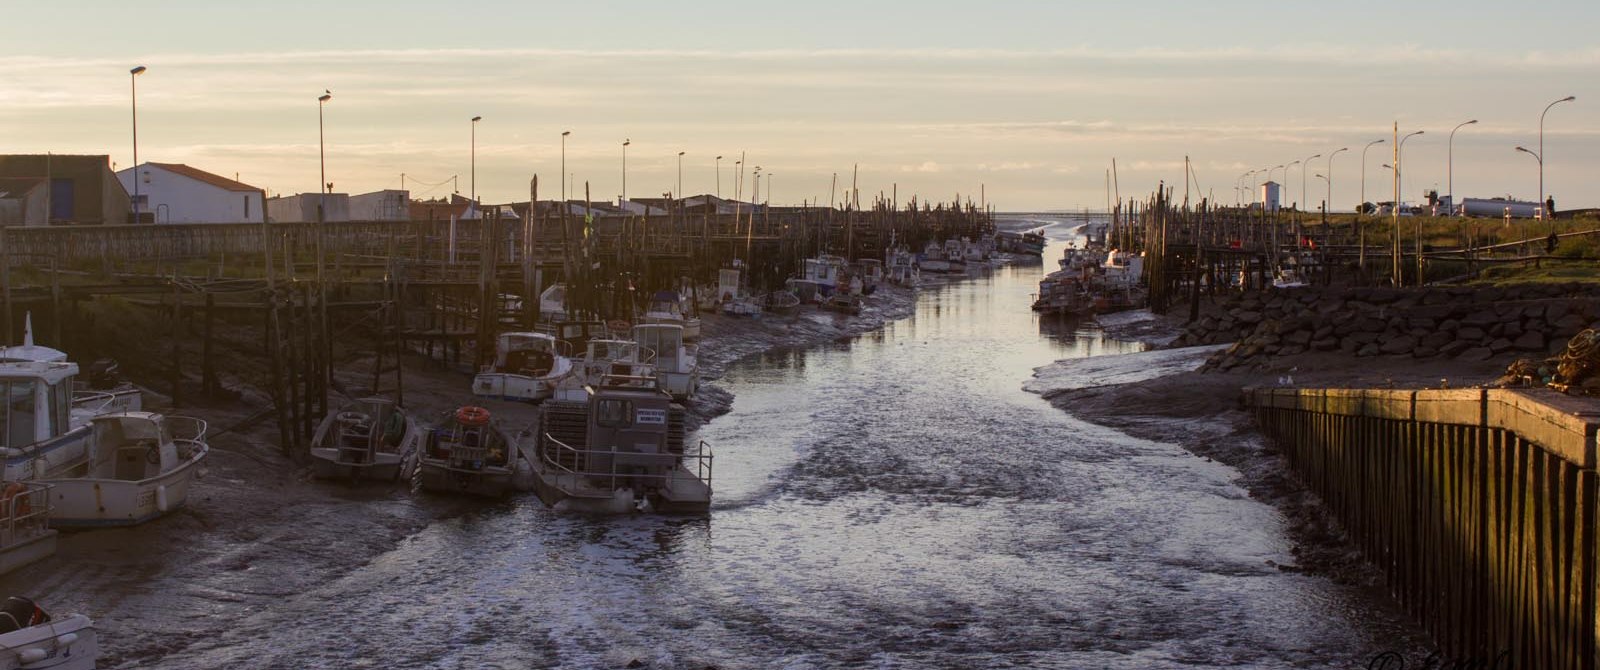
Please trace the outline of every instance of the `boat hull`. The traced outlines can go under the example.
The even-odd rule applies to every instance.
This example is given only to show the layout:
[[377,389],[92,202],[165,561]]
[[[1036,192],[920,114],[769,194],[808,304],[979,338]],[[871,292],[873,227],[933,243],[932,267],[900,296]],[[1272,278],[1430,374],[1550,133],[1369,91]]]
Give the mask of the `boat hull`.
[[201,446],[186,462],[159,476],[137,481],[105,479],[68,479],[50,480],[52,507],[50,526],[57,528],[84,528],[138,525],[182,508],[186,503],[192,481],[198,475],[199,465],[209,451]]
[[58,618],[43,624],[6,633],[0,636],[0,668],[26,670],[93,670],[98,656],[98,640],[91,621],[85,615],[72,615]]
[[473,384],[473,392],[475,396],[508,401],[541,401],[550,398],[559,380],[557,377],[532,377],[507,373],[481,373],[475,376]]
[[25,447],[0,449],[4,459],[4,469],[0,473],[0,481],[41,480],[64,475],[68,470],[82,465],[87,459],[94,431],[88,426],[81,426],[49,440]]
[[[40,533],[32,535],[26,539],[12,540],[8,538],[0,538],[11,543],[0,549],[0,576],[49,557],[55,553],[57,540],[57,531],[48,529]],[[1,530],[0,535],[5,533]]]
[[417,478],[419,487],[423,490],[438,493],[468,495],[487,497],[505,497],[516,490],[512,469],[492,466],[477,470],[452,468],[443,462],[433,459],[424,459],[418,469]]
[[313,477],[320,479],[345,479],[355,481],[393,481],[399,479],[406,456],[399,454],[379,453],[372,463],[351,463],[338,461],[337,449],[327,448],[315,448],[310,451],[313,459]]

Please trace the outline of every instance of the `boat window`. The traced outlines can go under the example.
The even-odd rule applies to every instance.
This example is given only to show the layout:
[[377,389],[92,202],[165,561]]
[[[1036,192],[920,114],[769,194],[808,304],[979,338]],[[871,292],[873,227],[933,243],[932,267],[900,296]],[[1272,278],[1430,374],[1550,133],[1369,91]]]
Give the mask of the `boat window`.
[[622,400],[601,400],[597,403],[596,412],[597,424],[602,427],[613,428],[626,428],[632,426],[632,411],[631,402]]
[[50,387],[50,400],[52,404],[50,414],[51,425],[50,430],[50,436],[57,436],[67,431],[69,427],[69,422],[71,398],[71,382],[70,378]]
[[35,407],[34,384],[30,381],[16,382],[5,385],[8,389],[5,398],[7,421],[7,445],[15,448],[24,447],[35,443]]

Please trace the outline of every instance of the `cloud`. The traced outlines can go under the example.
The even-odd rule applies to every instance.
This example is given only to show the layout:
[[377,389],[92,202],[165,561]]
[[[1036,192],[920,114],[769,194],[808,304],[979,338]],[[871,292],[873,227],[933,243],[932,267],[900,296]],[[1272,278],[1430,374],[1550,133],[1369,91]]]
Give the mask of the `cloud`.
[[920,164],[914,165],[903,165],[899,168],[901,172],[928,173],[938,173],[944,170],[939,163],[931,161],[925,161]]

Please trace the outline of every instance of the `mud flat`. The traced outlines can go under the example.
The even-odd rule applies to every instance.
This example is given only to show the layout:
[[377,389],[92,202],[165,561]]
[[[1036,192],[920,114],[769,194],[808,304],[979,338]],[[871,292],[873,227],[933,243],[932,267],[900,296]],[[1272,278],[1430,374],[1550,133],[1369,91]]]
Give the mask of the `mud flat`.
[[[247,422],[268,404],[262,391],[238,384],[225,399],[205,399],[169,412],[209,420],[213,452],[186,508],[140,527],[65,533],[54,558],[0,578],[0,592],[33,596],[55,611],[84,613],[95,619],[103,648],[99,667],[163,667],[163,659],[220,636],[233,621],[274,608],[296,595],[341,578],[380,557],[432,523],[471,516],[485,508],[506,509],[510,504],[413,494],[403,485],[350,485],[310,480],[309,468],[286,457],[279,448],[276,427],[269,421]],[[862,315],[847,316],[808,307],[793,316],[740,319],[704,315],[700,365],[706,385],[689,405],[696,424],[727,411],[733,398],[713,381],[735,360],[776,348],[801,347],[853,337],[912,314],[917,298],[913,289],[883,285],[870,299]],[[409,410],[426,419],[467,402],[484,405],[514,429],[538,419],[536,406],[472,399],[466,371],[418,356],[405,360],[405,400]],[[352,394],[371,379],[371,360],[350,362],[335,373]],[[146,408],[167,412],[166,397],[147,391]]]

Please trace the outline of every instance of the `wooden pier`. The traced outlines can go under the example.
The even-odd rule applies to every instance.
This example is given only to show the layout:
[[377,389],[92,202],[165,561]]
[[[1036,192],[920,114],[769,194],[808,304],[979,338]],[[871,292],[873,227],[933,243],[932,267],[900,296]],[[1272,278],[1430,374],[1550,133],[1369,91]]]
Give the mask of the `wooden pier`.
[[1597,582],[1600,578],[1595,435],[1600,427],[1600,402],[1539,390],[1482,389],[1401,391],[1392,390],[1254,389],[1245,394],[1262,428],[1372,563],[1384,571],[1389,591],[1434,637],[1448,657],[1483,661],[1473,666],[1587,670],[1598,667]]

